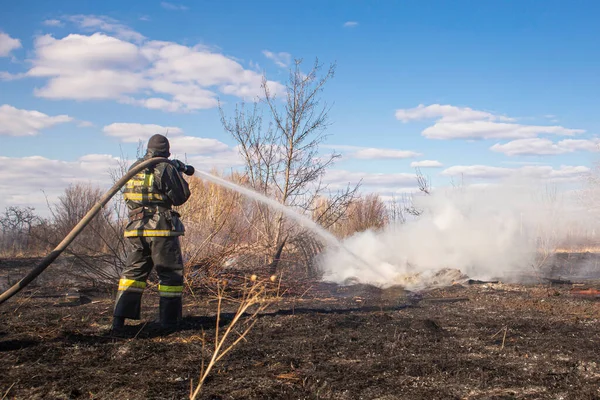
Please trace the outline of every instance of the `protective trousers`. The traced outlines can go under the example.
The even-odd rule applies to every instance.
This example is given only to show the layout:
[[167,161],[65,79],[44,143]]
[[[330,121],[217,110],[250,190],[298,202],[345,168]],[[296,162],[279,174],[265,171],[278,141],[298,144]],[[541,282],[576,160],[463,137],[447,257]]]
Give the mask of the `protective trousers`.
[[182,318],[183,264],[182,255],[178,237],[174,237],[135,237],[127,238],[130,247],[127,261],[127,265],[122,274],[119,285],[114,312],[114,317],[123,317],[129,319],[140,319],[141,302],[147,279],[153,267],[155,267],[159,280],[159,287],[160,301],[159,305],[160,321],[161,325],[174,325]]

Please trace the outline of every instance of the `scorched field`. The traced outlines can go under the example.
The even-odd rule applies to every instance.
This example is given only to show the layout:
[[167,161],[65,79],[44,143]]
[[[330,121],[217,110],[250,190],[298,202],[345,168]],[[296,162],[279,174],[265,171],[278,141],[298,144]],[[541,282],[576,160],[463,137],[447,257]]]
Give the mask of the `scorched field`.
[[[198,398],[215,399],[600,399],[600,307],[597,280],[540,279],[537,283],[517,284],[468,281],[415,294],[396,288],[384,290],[368,285],[339,286],[320,282],[287,283],[288,291],[259,313],[251,330],[211,371]],[[145,295],[142,321],[132,321],[124,338],[110,335],[114,288],[53,284],[52,277],[60,277],[60,268],[52,266],[56,274],[48,273],[0,307],[0,399],[189,399],[191,386],[196,384],[203,364],[210,359],[214,346],[217,304],[209,291],[186,294],[183,326],[176,332],[161,332],[155,325],[158,295],[151,290]],[[14,279],[35,261],[0,261],[3,280]],[[238,305],[225,301],[220,320],[220,334],[226,330]]]

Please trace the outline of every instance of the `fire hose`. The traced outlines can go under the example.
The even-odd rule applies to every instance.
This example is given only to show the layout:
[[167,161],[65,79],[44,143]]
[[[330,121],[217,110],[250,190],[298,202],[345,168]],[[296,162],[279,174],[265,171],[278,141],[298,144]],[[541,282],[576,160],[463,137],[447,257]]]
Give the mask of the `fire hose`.
[[109,189],[102,197],[87,213],[59,244],[34,268],[24,277],[0,295],[0,305],[16,294],[30,283],[58,258],[58,257],[92,220],[98,213],[123,186],[134,176],[138,173],[147,168],[163,162],[170,162],[174,164],[177,169],[189,175],[193,175],[194,171],[193,167],[186,165],[180,161],[176,160],[171,160],[161,157],[155,157],[144,161],[132,168]]

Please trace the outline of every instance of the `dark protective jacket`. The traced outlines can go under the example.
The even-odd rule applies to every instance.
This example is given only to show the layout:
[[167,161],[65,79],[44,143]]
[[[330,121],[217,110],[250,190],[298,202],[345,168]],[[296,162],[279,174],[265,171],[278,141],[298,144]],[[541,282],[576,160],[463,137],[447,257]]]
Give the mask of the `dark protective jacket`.
[[[124,198],[129,209],[129,222],[125,230],[125,237],[153,236],[179,236],[184,235],[185,229],[178,213],[172,210],[172,206],[178,206],[184,204],[190,197],[189,185],[183,178],[180,172],[165,157],[165,161],[142,171],[129,180],[124,191]],[[152,152],[148,152],[145,157],[137,160],[129,169],[152,157],[157,157]]]

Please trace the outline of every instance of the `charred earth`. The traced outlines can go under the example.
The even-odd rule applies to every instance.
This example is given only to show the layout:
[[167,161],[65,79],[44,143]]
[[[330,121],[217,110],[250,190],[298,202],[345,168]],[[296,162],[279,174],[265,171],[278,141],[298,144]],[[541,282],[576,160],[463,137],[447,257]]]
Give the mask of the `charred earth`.
[[[577,280],[577,268],[560,260],[536,282],[523,284],[469,280],[417,293],[396,287],[385,289],[358,283],[346,286],[305,282],[288,286],[290,291],[261,314],[247,337],[218,365],[205,384],[201,399],[600,399],[600,304],[597,292],[598,284],[590,275]],[[203,356],[207,358],[215,328],[215,305],[208,292],[198,291],[186,294],[183,326],[176,332],[162,333],[154,325],[158,296],[150,290],[145,296],[142,320],[128,325],[129,337],[119,338],[109,335],[114,287],[65,280],[65,264],[58,265],[1,307],[0,346],[0,399],[184,399],[189,397],[190,380],[197,381]],[[0,260],[0,282],[5,286],[35,264],[35,260]],[[226,306],[221,324],[226,325],[234,304]],[[203,336],[208,342],[203,351]]]

